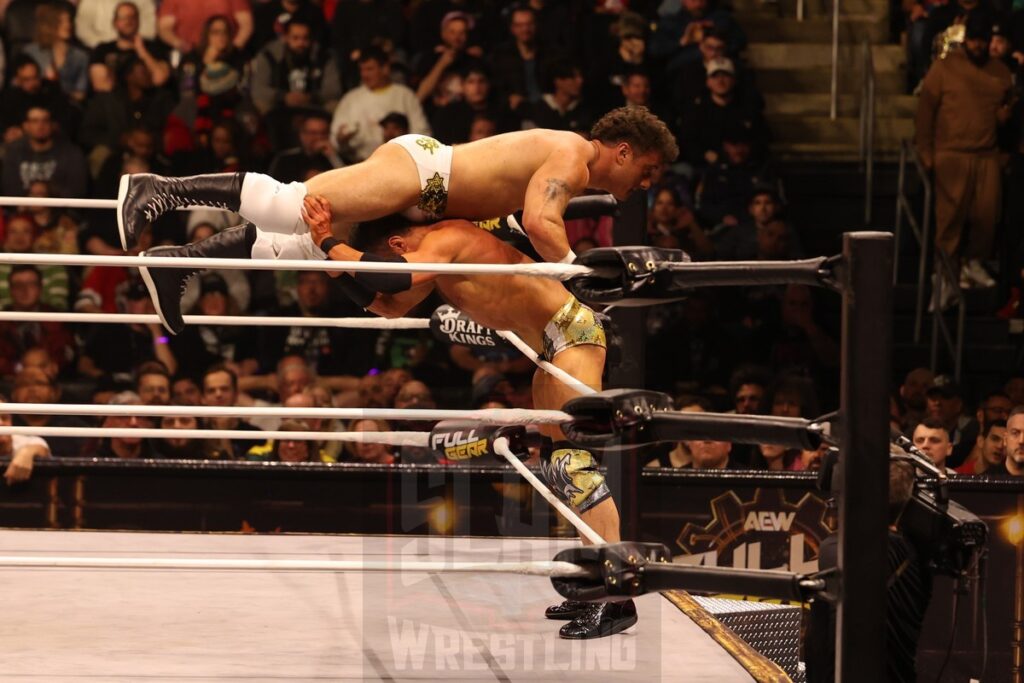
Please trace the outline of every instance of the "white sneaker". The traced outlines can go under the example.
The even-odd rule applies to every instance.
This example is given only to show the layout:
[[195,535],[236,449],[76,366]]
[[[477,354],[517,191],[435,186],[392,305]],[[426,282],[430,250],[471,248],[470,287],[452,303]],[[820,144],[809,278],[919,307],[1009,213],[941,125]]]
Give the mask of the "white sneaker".
[[967,278],[973,285],[984,288],[988,288],[996,286],[996,282],[987,272],[978,258],[967,261],[962,267],[961,272],[961,279]]

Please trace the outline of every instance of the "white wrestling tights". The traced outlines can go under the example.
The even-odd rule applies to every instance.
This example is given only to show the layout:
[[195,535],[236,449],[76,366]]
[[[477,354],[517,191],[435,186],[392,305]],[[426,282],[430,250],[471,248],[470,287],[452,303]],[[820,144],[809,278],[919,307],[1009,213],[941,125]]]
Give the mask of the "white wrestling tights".
[[244,178],[240,195],[240,205],[239,214],[262,230],[285,235],[291,235],[307,231],[307,227],[301,218],[301,209],[308,190],[303,183],[295,182],[284,184],[270,176],[258,173],[247,172]]
[[265,231],[257,227],[257,236],[251,251],[251,258],[260,259],[326,260],[326,256],[313,242],[308,232],[286,235],[278,233]]

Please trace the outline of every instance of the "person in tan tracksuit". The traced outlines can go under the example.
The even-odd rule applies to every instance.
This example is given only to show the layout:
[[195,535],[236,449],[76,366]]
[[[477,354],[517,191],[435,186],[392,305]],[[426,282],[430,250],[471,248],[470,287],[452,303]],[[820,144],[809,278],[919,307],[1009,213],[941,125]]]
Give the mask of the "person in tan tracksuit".
[[[997,128],[1008,119],[1010,112],[1011,73],[1002,61],[989,59],[988,47],[992,30],[991,19],[979,12],[968,16],[964,47],[933,63],[923,82],[916,117],[916,145],[925,167],[934,173],[936,248],[953,258],[962,251],[963,261],[960,272],[960,287],[989,287],[995,284],[980,262],[991,254],[1001,201],[1001,170],[997,147]],[[965,246],[961,245],[965,222],[970,224],[970,233]]]

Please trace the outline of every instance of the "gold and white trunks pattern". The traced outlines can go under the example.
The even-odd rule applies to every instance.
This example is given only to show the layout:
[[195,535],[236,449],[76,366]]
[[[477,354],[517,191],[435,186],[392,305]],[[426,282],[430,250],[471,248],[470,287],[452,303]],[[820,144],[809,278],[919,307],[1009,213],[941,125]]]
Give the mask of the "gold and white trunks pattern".
[[429,220],[438,220],[443,217],[447,207],[449,182],[451,171],[453,148],[443,144],[431,137],[418,134],[407,134],[388,141],[402,147],[411,155],[416,165],[420,180],[420,200],[416,208],[422,213],[422,218]]
[[543,358],[548,361],[552,361],[558,353],[575,346],[584,345],[594,345],[606,347],[605,331],[602,324],[596,317],[592,309],[578,301],[575,296],[570,295],[568,299],[545,326],[542,337],[543,349]]

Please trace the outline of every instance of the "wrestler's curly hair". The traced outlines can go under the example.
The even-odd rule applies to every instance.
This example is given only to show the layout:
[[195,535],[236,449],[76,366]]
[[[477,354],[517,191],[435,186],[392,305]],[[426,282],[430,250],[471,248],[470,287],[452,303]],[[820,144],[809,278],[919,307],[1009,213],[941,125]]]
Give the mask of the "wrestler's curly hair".
[[607,144],[627,143],[642,155],[654,151],[659,153],[665,162],[672,162],[677,158],[679,151],[675,138],[665,123],[643,106],[619,107],[610,111],[594,124],[591,130],[591,138]]

